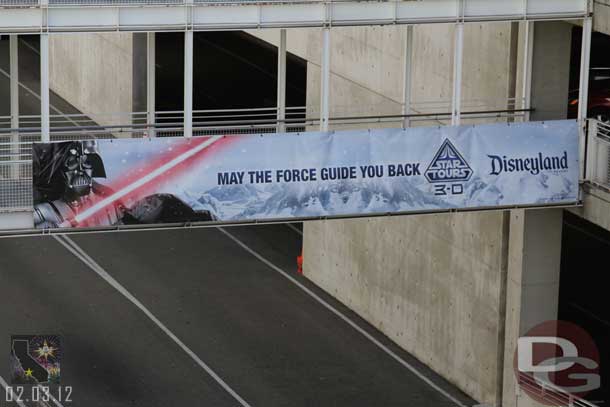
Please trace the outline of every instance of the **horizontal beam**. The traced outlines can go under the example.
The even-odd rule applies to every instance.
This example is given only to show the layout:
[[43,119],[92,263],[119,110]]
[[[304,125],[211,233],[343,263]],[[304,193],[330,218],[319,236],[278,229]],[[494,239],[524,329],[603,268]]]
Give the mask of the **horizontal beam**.
[[[97,0],[94,5],[54,5],[38,4],[29,0],[22,0],[26,5],[0,6],[0,34],[19,33],[66,32],[141,31],[225,30],[234,29],[376,25],[438,23],[480,21],[492,21],[582,19],[589,13],[587,0],[487,0],[355,1],[350,0],[332,1],[313,0],[288,1],[232,1],[218,2],[202,1],[193,3],[169,1],[165,4],[146,5],[136,0],[126,0],[121,4],[115,4],[111,1]],[[13,4],[21,4],[20,0],[15,0]]]
[[[283,218],[273,219],[264,219],[253,221],[214,221],[148,224],[119,225],[98,227],[76,228],[37,229],[24,225],[28,222],[27,215],[33,219],[33,212],[29,210],[15,210],[0,212],[0,238],[19,237],[42,235],[72,235],[107,232],[153,231],[158,230],[185,229],[214,228],[221,226],[239,226],[262,225],[283,224],[301,222],[339,219],[388,218],[399,216],[413,216],[431,214],[446,214],[476,212],[483,212],[518,209],[563,209],[580,207],[584,204],[580,201],[566,204],[546,204],[520,205],[458,209],[420,210],[420,211],[357,215]],[[18,221],[5,221],[1,215],[14,216],[19,214],[24,217],[19,225]]]

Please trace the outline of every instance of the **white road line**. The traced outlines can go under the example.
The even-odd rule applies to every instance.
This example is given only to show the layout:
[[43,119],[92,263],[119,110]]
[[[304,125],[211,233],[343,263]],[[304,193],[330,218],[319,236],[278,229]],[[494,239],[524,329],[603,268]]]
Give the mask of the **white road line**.
[[569,305],[590,317],[591,318],[605,325],[610,326],[610,321],[608,321],[600,317],[593,312],[588,309],[581,306],[576,303],[570,301]]
[[[49,104],[50,108],[58,114],[62,116],[73,124],[78,128],[79,124],[60,110],[53,105]],[[39,100],[41,99],[40,95],[28,87],[24,83],[20,82],[17,84],[22,87],[34,96]],[[36,55],[40,55],[39,51],[31,45],[28,42],[21,38],[21,42],[27,47],[33,51]],[[0,67],[0,72],[10,79],[10,74],[2,69]]]
[[[0,376],[0,384],[7,392],[7,388],[10,387],[7,382],[6,382],[2,376]],[[28,407],[21,401],[16,401],[17,405],[21,407]]]
[[298,234],[302,236],[303,236],[303,232],[297,228],[293,225],[293,224],[289,223],[284,224],[289,228],[296,232]]
[[[58,114],[62,116],[66,119],[71,122],[77,127],[80,125],[70,117],[51,104],[50,103],[50,108],[56,112]],[[20,86],[39,100],[41,99],[40,95],[21,82],[18,82],[19,86]],[[8,78],[10,79],[10,74],[1,68],[0,67],[0,72]]]
[[250,407],[250,405],[241,397],[216,373],[203,361],[156,317],[137,299],[125,288],[98,264],[81,248],[72,240],[68,236],[62,235],[54,235],[53,237],[69,251],[73,254],[138,308],[166,334],[227,392],[244,407]]
[[26,41],[22,38],[20,38],[20,40],[22,43],[23,44],[30,49],[37,55],[40,56],[40,52],[36,48],[31,45]]
[[440,387],[427,377],[421,373],[413,366],[407,362],[370,334],[319,296],[289,274],[265,258],[257,252],[248,246],[239,239],[229,232],[219,227],[218,230],[224,234],[245,250],[262,262],[286,278],[323,306],[345,322],[365,337],[383,351],[422,380],[448,399],[452,402],[461,407],[466,407],[464,404]]

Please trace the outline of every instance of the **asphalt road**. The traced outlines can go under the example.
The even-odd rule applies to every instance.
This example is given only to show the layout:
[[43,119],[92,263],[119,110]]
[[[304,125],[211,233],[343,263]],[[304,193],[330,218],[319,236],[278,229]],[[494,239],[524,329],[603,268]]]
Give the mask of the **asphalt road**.
[[[19,109],[21,118],[20,125],[22,129],[28,129],[26,133],[35,134],[40,126],[40,118],[27,116],[40,116],[40,82],[39,41],[37,36],[23,36],[19,37]],[[31,188],[31,182],[28,178],[11,179],[9,165],[0,165],[0,207],[4,208],[17,207],[25,207],[29,204],[26,198],[28,192]],[[5,117],[10,115],[10,76],[9,43],[8,37],[4,36],[0,41],[0,116],[5,116],[0,126],[5,129],[10,129],[10,121]],[[52,116],[62,115],[81,114],[81,112],[56,93],[50,90],[50,112]],[[59,120],[52,117],[51,127],[62,127],[87,126],[93,123],[90,119],[84,116],[80,117],[69,117],[65,116]],[[0,143],[10,143],[12,134],[5,132],[0,132]],[[0,162],[10,159],[8,150],[5,146],[0,153]],[[31,141],[32,137],[28,135],[27,139]]]
[[[301,235],[285,225],[224,228],[228,235],[217,228],[75,235],[69,238],[101,268],[89,267],[77,255],[87,259],[62,238],[48,237],[0,238],[0,297],[4,306],[0,308],[0,376],[9,381],[10,336],[25,334],[61,335],[63,343],[61,383],[73,387],[72,402],[61,402],[63,406],[273,406],[441,406],[456,405],[443,392],[469,406],[475,403],[427,369],[362,320],[296,273],[295,257],[301,249]],[[17,406],[0,397],[0,406]],[[353,321],[354,327],[339,316],[337,312]]]
[[[19,98],[20,115],[40,115],[40,65],[38,51],[38,36],[21,36],[19,43]],[[9,39],[2,39],[0,43],[0,116],[10,116],[10,80]],[[63,114],[75,114],[82,113],[56,93],[51,90],[50,95],[51,115]],[[67,120],[60,125],[70,127],[78,124],[82,125],[91,124],[85,120],[80,123],[76,119],[73,123]],[[26,123],[22,123],[22,127],[38,127],[40,122],[34,122],[28,118]]]
[[[71,402],[60,400],[45,405],[90,407],[155,406],[451,406],[456,400],[468,406],[475,403],[392,343],[363,320],[296,273],[295,258],[301,247],[300,234],[284,225],[224,228],[245,247],[216,228],[79,235],[69,238],[101,268],[97,268],[66,240],[50,237],[0,238],[0,382],[10,380],[10,336],[31,334],[60,335],[62,340],[61,386],[72,386]],[[20,110],[23,115],[39,114],[39,82],[37,45],[34,36],[20,43]],[[0,115],[9,115],[8,58],[1,57],[0,68]],[[79,113],[74,107],[52,92],[50,96],[53,114]],[[0,385],[0,406],[15,406],[21,404],[7,401]],[[8,55],[8,41],[0,41],[0,55]],[[40,405],[26,400],[20,406]]]

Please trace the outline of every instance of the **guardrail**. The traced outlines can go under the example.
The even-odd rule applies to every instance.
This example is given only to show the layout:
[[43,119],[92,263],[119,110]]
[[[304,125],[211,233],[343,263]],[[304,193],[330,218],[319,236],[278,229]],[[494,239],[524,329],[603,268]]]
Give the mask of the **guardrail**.
[[517,385],[517,394],[521,396],[521,392],[524,391],[528,394],[524,397],[530,397],[534,396],[539,400],[544,400],[546,405],[551,405],[559,407],[597,407],[596,405],[582,398],[568,392],[560,387],[550,383],[539,380],[525,373],[520,373]]
[[587,159],[585,179],[593,184],[606,188],[610,188],[610,123],[604,123],[593,119],[589,119],[588,124]]
[[0,32],[11,33],[127,31],[202,30],[309,27],[443,23],[471,21],[560,20],[586,18],[590,12],[587,0],[475,0],[385,0],[379,1],[361,0],[122,0],[0,0]]
[[[153,123],[148,123],[148,112],[127,112],[86,114],[50,114],[51,134],[74,132],[99,135],[104,133],[117,134],[168,128],[181,128],[184,124],[184,111],[175,111],[157,111],[152,114],[154,118]],[[379,115],[377,106],[338,105],[333,107],[334,116],[328,119],[335,124],[389,123],[400,126],[407,117],[412,122],[434,122],[445,125],[450,118],[451,102],[442,100],[418,101],[412,103],[411,109],[414,113],[408,115],[398,114]],[[278,111],[277,107],[256,108],[193,110],[193,127],[210,127],[214,126],[225,127],[273,126],[278,124]],[[465,120],[494,119],[520,120],[529,109],[506,109],[506,106],[516,106],[516,99],[496,100],[464,100],[462,114]],[[310,105],[286,107],[284,120],[279,121],[295,127],[319,125],[319,111]],[[11,129],[11,116],[0,116],[0,135],[16,132],[23,134],[40,133],[40,115],[19,115],[19,128]]]
[[[0,6],[39,5],[67,5],[71,6],[76,5],[81,6],[96,5],[145,5],[149,4],[153,5],[168,4],[166,5],[195,3],[218,4],[225,4],[229,3],[238,4],[271,3],[279,4],[302,3],[344,3],[351,2],[351,0],[191,0],[193,1],[185,0],[0,0]],[[521,9],[514,0],[505,0],[503,6],[498,8],[498,11],[510,11],[517,12]],[[473,4],[481,10],[488,10],[488,8],[476,5],[476,1],[468,0],[464,0],[467,7],[474,7],[470,4]],[[536,3],[549,2],[552,0],[533,0],[534,5],[532,9],[536,8]],[[574,6],[568,8],[568,10],[565,5],[561,7],[561,11],[574,11]],[[430,0],[400,0],[398,1],[425,2]],[[573,0],[574,4],[585,3],[586,0]],[[452,0],[448,5],[453,5],[457,4],[457,0]],[[396,0],[379,0],[379,2],[392,2]],[[445,5],[436,4],[441,7]]]
[[[32,211],[32,144],[41,140],[38,116],[21,116],[20,122],[32,127],[10,128],[10,117],[0,117],[0,212]],[[147,113],[143,112],[107,114],[95,114],[95,120],[103,119],[109,121],[126,120],[128,124],[117,124],[101,125],[92,118],[82,114],[53,115],[50,137],[51,141],[115,138],[139,138],[153,135],[157,137],[183,137],[183,111],[155,112],[155,124],[146,123]],[[274,106],[269,108],[200,110],[193,113],[194,118],[193,135],[197,136],[214,135],[228,135],[274,133],[278,131],[277,110]],[[440,109],[436,112],[401,115],[339,116],[330,118],[330,123],[336,128],[344,129],[379,126],[401,127],[408,116],[411,123],[417,121],[449,124],[451,113],[446,111],[443,104],[422,102],[420,107],[430,110]],[[298,132],[313,128],[319,129],[319,118],[306,118],[308,108],[304,107],[287,107],[286,112],[286,119],[281,121],[286,132]],[[465,120],[492,119],[513,120],[522,118],[527,110],[475,110],[463,113]],[[482,106],[482,102],[472,101],[470,105],[474,108]]]
[[[0,117],[0,212],[31,211],[33,207],[32,196],[32,144],[41,140],[40,129],[34,125],[40,122],[38,116],[27,116],[24,121],[34,127],[10,129],[10,121]],[[108,119],[127,115],[134,123],[119,125],[99,125],[92,119],[84,115],[55,115],[51,135],[51,141],[58,141],[111,138],[139,138],[149,136],[153,129],[155,137],[183,137],[183,111],[156,113],[157,123],[153,125],[146,124],[146,113],[139,112],[119,115],[96,115],[97,119],[104,117]],[[193,128],[193,135],[200,136],[224,134],[228,135],[274,133],[278,128],[276,108],[262,108],[260,109],[231,109],[198,111],[193,113],[197,119]],[[285,128],[287,132],[302,131],[306,128],[303,122],[304,108],[287,108]]]

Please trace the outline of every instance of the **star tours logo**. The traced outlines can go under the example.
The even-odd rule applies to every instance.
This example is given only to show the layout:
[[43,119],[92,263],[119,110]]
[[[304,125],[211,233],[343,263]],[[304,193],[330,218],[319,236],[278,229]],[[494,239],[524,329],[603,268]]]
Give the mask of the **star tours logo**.
[[471,178],[473,171],[466,161],[450,141],[446,139],[441,146],[425,173],[425,176],[430,183],[466,182]]

